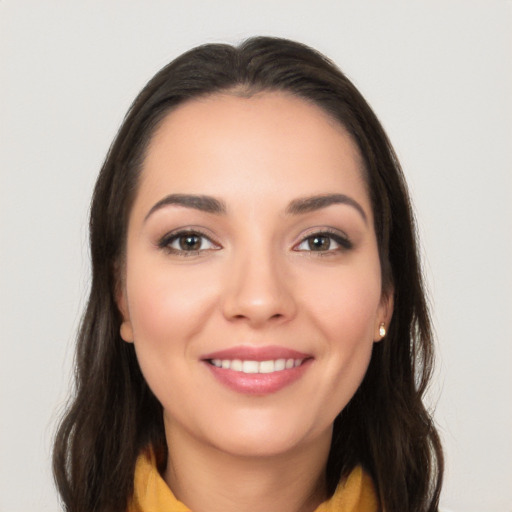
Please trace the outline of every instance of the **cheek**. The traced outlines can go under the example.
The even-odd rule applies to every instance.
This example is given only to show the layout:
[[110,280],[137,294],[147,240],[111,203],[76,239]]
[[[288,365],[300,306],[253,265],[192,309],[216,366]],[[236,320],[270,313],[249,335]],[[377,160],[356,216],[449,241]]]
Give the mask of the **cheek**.
[[133,259],[131,270],[128,266],[126,287],[129,313],[133,331],[135,349],[141,370],[150,387],[162,404],[166,405],[185,402],[190,399],[192,385],[182,386],[183,382],[188,382],[197,359],[194,349],[196,340],[217,301],[217,287],[212,279],[206,281],[199,268],[196,272],[177,271],[164,263],[150,259],[141,262]]
[[[333,418],[344,408],[359,386],[367,370],[373,349],[375,324],[379,311],[381,297],[380,276],[380,265],[367,265],[357,272],[345,272],[342,267],[338,272],[333,272],[321,282],[317,281],[317,285],[309,289],[308,309],[310,313],[310,319],[323,338],[322,349],[319,355],[324,369],[322,382],[318,385],[317,390],[323,389],[330,406],[326,408]],[[323,287],[317,286],[322,283]]]
[[380,269],[378,265],[364,267],[360,272],[345,272],[343,268],[339,272],[326,274],[323,279],[318,275],[313,285],[304,283],[304,289],[303,300],[308,302],[307,308],[317,326],[331,342],[336,342],[349,344],[367,341],[373,343],[374,328],[381,301]]
[[[197,272],[181,272],[171,268],[163,262],[134,262],[133,269],[127,282],[128,306],[135,339],[145,343],[163,343],[170,346],[182,336],[191,337],[197,331],[215,303],[217,288],[212,280],[202,276],[199,268]],[[137,272],[137,269],[144,269],[144,272]]]

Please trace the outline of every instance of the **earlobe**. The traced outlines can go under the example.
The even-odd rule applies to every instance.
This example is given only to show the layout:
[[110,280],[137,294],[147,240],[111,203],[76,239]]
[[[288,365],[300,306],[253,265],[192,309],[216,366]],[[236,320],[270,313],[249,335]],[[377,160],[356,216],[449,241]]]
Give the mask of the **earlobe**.
[[133,335],[133,331],[130,320],[124,320],[121,325],[120,328],[120,335],[122,339],[126,342],[131,343],[133,343],[134,339]]
[[383,292],[374,330],[374,342],[378,342],[384,339],[387,333],[388,327],[391,321],[394,305],[394,290],[392,287],[389,291]]
[[118,290],[116,294],[117,295],[116,302],[123,319],[120,328],[120,335],[123,340],[129,343],[133,343],[134,339],[132,325],[130,320],[130,316],[128,311],[126,295],[123,290]]

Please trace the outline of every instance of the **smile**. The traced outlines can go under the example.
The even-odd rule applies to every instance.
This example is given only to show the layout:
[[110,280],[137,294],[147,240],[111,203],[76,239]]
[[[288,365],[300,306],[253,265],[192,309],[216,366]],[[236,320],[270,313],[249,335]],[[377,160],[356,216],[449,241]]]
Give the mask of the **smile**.
[[210,364],[218,368],[249,374],[268,374],[287,370],[298,367],[303,363],[304,359],[292,359],[294,358],[258,361],[254,360],[226,359],[216,359],[218,358],[209,360]]
[[315,359],[313,355],[282,346],[270,345],[260,346],[241,345],[219,350],[203,355],[200,359],[217,382],[235,392],[255,396],[262,396],[275,393],[291,385],[302,378],[308,371]]

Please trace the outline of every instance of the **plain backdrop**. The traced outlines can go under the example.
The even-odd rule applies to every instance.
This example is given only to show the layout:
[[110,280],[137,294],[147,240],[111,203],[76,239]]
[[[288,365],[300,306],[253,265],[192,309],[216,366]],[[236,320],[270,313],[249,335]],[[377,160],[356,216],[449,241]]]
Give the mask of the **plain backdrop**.
[[50,471],[51,442],[59,412],[70,388],[74,336],[88,290],[87,212],[91,190],[102,160],[130,103],[147,80],[167,62],[190,47],[207,42],[238,42],[251,35],[275,35],[301,40],[330,56],[355,82],[380,117],[402,161],[415,203],[439,349],[438,366],[430,397],[445,445],[447,467],[442,509],[457,512],[512,512],[512,107],[512,2],[503,0],[357,1],[242,1],[238,0],[194,1],[80,1],[0,0],[0,512],[59,511],[59,506]]

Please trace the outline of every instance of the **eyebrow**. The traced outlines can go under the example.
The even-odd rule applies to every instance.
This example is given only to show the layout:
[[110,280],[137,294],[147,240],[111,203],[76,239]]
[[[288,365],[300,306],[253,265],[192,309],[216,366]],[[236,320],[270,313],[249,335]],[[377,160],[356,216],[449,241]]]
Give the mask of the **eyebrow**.
[[[187,194],[170,194],[158,201],[148,212],[144,220],[145,221],[156,211],[166,206],[173,205],[190,208],[209,213],[221,215],[226,214],[227,209],[224,202],[211,196]],[[353,207],[361,216],[366,223],[368,222],[366,213],[360,204],[352,198],[343,194],[322,194],[303,198],[299,198],[291,201],[286,209],[286,214],[291,215],[298,215],[322,209],[335,204],[344,204]]]
[[361,216],[366,224],[368,221],[367,216],[362,206],[357,201],[350,197],[343,194],[322,194],[303,198],[299,198],[291,201],[286,210],[286,214],[297,215],[318,210],[336,204],[343,204],[353,207]]
[[194,209],[214,214],[226,214],[226,207],[224,202],[213,197],[201,195],[181,194],[171,194],[158,201],[149,211],[144,220],[145,221],[156,211],[166,206],[173,205]]

